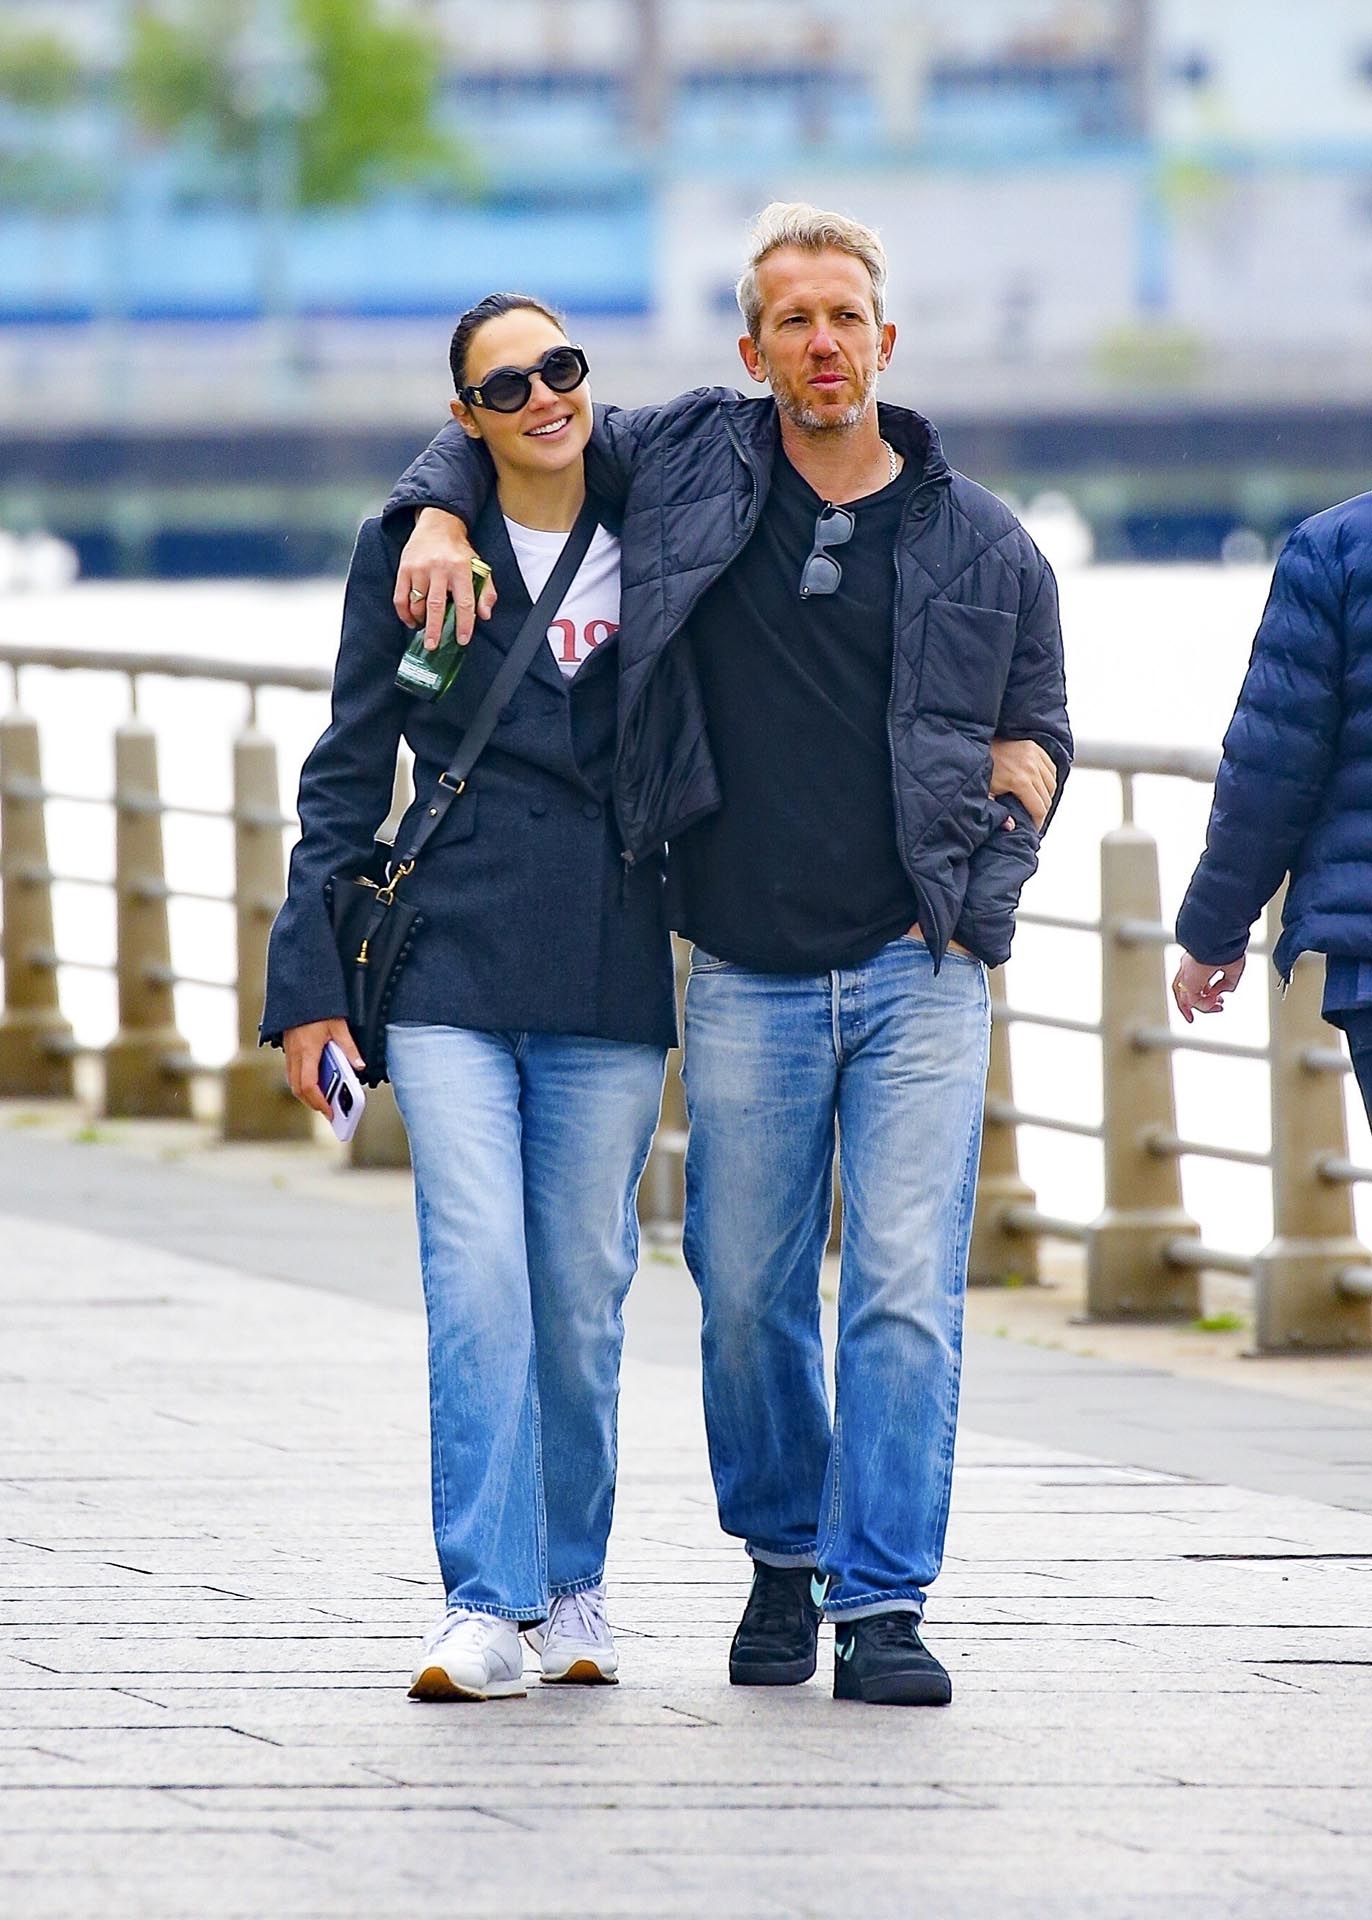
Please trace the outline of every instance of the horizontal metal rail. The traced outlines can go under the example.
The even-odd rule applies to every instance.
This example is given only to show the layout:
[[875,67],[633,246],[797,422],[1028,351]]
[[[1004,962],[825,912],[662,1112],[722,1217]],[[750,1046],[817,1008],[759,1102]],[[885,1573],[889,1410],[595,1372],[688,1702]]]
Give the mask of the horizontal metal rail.
[[1190,1033],[1175,1033],[1167,1028],[1139,1027],[1132,1031],[1129,1042],[1140,1051],[1191,1052],[1213,1056],[1266,1061],[1269,1057],[1268,1047],[1207,1039]]
[[1178,1238],[1168,1244],[1165,1250],[1165,1259],[1170,1266],[1191,1270],[1227,1272],[1243,1277],[1251,1276],[1254,1257],[1208,1247],[1196,1239]]
[[997,1098],[987,1098],[986,1115],[994,1124],[1029,1127],[1100,1140],[1103,1136],[1103,1125],[1076,1122],[1053,1116],[1032,1113]]
[[1225,1161],[1241,1165],[1270,1168],[1274,1162],[1271,1151],[1246,1150],[1186,1139],[1166,1130],[1149,1129],[1145,1142],[1148,1152],[1159,1157],[1195,1157]]
[[1035,1026],[1099,1038],[1101,1030],[1099,1022],[1082,1021],[1063,1016],[1050,1015],[1026,1009],[1015,1008],[999,1002],[993,1006],[993,1020],[999,1024],[1014,1024]]
[[1016,915],[1016,925],[1030,925],[1047,929],[1099,935],[1102,929],[1099,919],[1086,919],[1024,910]]
[[120,649],[105,650],[0,641],[0,664],[16,669],[34,667],[114,673],[129,677],[159,677],[227,682],[254,689],[275,688],[311,692],[327,692],[332,687],[332,671],[320,668],[284,666],[278,663],[231,661],[195,656]]
[[1357,1184],[1372,1181],[1372,1167],[1364,1167],[1344,1158],[1330,1155],[1321,1157],[1317,1164],[1317,1169],[1321,1178],[1332,1183],[1345,1184]]
[[284,830],[298,824],[297,815],[257,808],[235,809],[230,805],[220,808],[165,801],[153,795],[123,793],[81,794],[47,788],[40,783],[12,777],[0,786],[3,797],[50,803],[91,806],[151,817],[180,817],[266,828],[277,827]]
[[1078,742],[1074,748],[1073,767],[1077,770],[1114,773],[1123,776],[1158,776],[1188,779],[1203,784],[1212,784],[1221,758],[1216,749],[1173,747],[1105,742]]
[[1039,1235],[1076,1242],[1086,1242],[1090,1232],[1089,1224],[1044,1213],[1034,1207],[1019,1205],[1009,1205],[1002,1209],[999,1217],[1002,1225],[1011,1232],[1026,1235]]
[[1307,1071],[1345,1075],[1352,1072],[1352,1061],[1340,1051],[1330,1048],[1313,1047],[1304,1050],[1299,1056],[1300,1063]]
[[[168,986],[186,986],[217,991],[236,992],[237,982],[182,973],[173,968],[152,963],[138,970],[138,977],[152,984]],[[112,974],[118,971],[116,960],[98,961],[62,955],[51,949],[33,949],[27,956],[30,965],[44,971],[71,970],[85,972]]]
[[[209,1064],[195,1060],[189,1054],[172,1053],[162,1056],[159,1065],[163,1071],[207,1080],[222,1079],[228,1069],[222,1064]],[[70,1034],[56,1034],[44,1038],[41,1043],[43,1053],[54,1058],[101,1059],[106,1049],[81,1042]]]

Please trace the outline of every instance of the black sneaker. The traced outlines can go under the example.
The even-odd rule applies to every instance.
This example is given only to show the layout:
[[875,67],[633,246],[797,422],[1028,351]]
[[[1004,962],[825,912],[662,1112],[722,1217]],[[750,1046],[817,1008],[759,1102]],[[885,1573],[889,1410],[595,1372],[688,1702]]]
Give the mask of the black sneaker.
[[730,1648],[729,1675],[732,1685],[796,1685],[809,1680],[816,1670],[820,1610],[812,1594],[813,1567],[775,1567],[756,1561],[749,1599]]
[[890,1611],[836,1624],[834,1698],[878,1704],[943,1706],[951,1703],[951,1679],[942,1665],[923,1645],[918,1631],[919,1617],[911,1611]]

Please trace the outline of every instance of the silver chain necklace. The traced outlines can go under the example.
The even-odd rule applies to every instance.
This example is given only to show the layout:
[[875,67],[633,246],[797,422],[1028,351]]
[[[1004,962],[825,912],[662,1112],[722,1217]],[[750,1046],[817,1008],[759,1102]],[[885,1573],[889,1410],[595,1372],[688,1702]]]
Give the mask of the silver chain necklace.
[[899,472],[899,463],[897,454],[894,446],[883,438],[881,444],[885,447],[888,457],[888,485],[894,482]]

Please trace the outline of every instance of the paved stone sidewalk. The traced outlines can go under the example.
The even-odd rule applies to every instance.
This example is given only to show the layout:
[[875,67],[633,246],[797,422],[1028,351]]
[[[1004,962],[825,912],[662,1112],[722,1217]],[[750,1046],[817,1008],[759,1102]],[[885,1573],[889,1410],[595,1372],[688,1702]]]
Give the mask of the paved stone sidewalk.
[[626,1373],[612,1612],[623,1648],[623,1685],[585,1695],[534,1687],[525,1702],[421,1708],[403,1696],[414,1645],[438,1602],[427,1530],[423,1329],[419,1316],[12,1213],[0,1222],[0,1914],[49,1917],[413,1916],[439,1908],[469,1917],[931,1915],[943,1920],[1365,1915],[1372,1862],[1371,1516],[963,1432],[948,1565],[930,1614],[930,1638],[954,1671],[956,1704],[944,1714],[835,1705],[826,1680],[774,1694],[729,1689],[723,1659],[747,1570],[714,1526],[692,1365],[631,1356]]

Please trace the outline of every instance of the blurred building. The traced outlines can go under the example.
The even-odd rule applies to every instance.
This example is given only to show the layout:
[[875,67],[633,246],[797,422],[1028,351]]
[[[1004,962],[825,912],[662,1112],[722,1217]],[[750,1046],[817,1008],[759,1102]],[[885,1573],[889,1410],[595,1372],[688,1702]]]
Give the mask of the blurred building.
[[[635,402],[738,375],[732,290],[745,223],[766,199],[803,197],[850,210],[880,226],[893,259],[892,312],[902,338],[886,391],[938,417],[957,463],[1017,493],[1065,487],[1093,521],[1105,552],[1212,554],[1237,524],[1270,537],[1311,506],[1366,485],[1372,468],[1372,9],[1358,0],[756,0],[377,0],[384,13],[420,23],[439,60],[437,120],[468,157],[463,182],[379,186],[349,204],[305,209],[293,192],[292,151],[311,86],[287,0],[242,0],[234,82],[262,102],[259,151],[231,175],[190,129],[158,140],[130,122],[117,79],[138,11],[131,0],[5,0],[3,34],[51,32],[77,53],[83,84],[61,99],[0,98],[0,390],[13,437],[0,459],[0,520],[48,523],[79,541],[89,566],[171,570],[332,564],[356,512],[443,415],[446,330],[455,311],[494,285],[523,285],[562,304],[594,355],[598,394]],[[167,17],[194,18],[217,0],[164,0]]]

